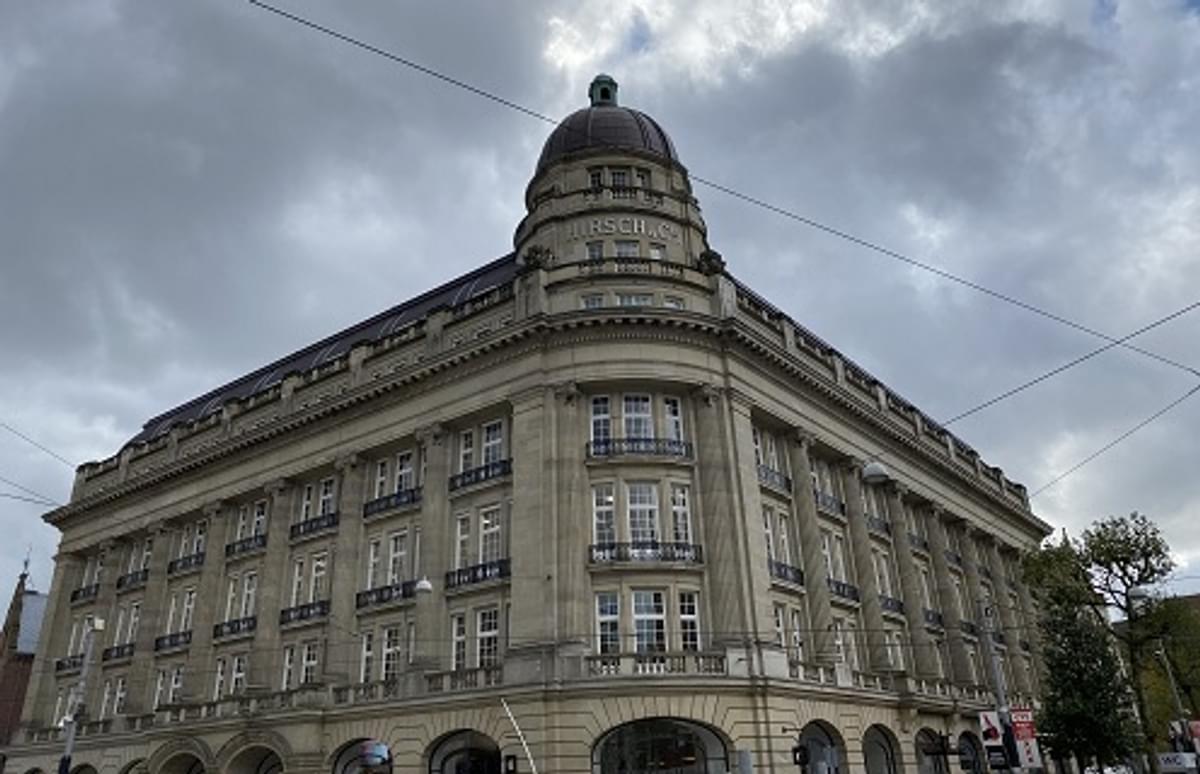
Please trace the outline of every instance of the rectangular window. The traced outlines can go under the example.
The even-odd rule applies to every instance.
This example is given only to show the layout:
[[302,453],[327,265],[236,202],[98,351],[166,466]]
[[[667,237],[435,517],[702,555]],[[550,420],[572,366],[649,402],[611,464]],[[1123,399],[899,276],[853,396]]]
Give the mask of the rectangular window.
[[313,506],[314,488],[310,483],[303,488],[301,503],[300,521],[306,521],[312,517],[313,511]]
[[140,618],[140,612],[141,602],[131,603],[124,643],[133,643],[137,635]]
[[603,185],[603,171],[600,169],[589,170],[589,184],[592,189],[600,189]]
[[666,308],[676,310],[682,310],[686,308],[685,300],[681,297],[668,295],[663,297],[663,307]]
[[650,186],[650,175],[649,170],[639,169],[635,171],[638,187],[642,189],[648,189]]
[[617,293],[617,305],[623,307],[652,307],[654,303],[653,295],[648,293]]
[[627,497],[629,536],[634,548],[655,548],[658,542],[658,492],[655,484],[647,482],[632,482],[627,485]]
[[500,420],[483,425],[482,464],[487,465],[499,462],[503,459],[503,424]]
[[459,444],[459,455],[458,472],[463,472],[474,468],[474,430],[465,430],[460,433]]
[[[166,670],[158,670],[156,677],[153,706],[155,710],[160,708],[165,700],[166,696],[166,688],[168,676]],[[56,716],[59,714],[56,709]]]
[[111,641],[111,645],[115,646],[121,644],[121,639],[125,625],[127,610],[123,605],[118,608],[116,626],[112,629]]
[[640,245],[638,241],[634,240],[616,240],[615,245],[615,253],[617,258],[637,258],[640,254]]
[[328,558],[326,553],[322,552],[312,556],[308,602],[312,603],[326,599],[326,579]]
[[497,561],[503,557],[501,526],[501,512],[499,506],[492,506],[480,510],[479,563],[485,563]]
[[623,410],[624,438],[629,439],[652,439],[654,435],[650,395],[623,395]]
[[116,679],[115,690],[113,702],[113,715],[124,715],[127,695],[127,684],[125,676],[121,676]]
[[775,437],[770,434],[763,434],[764,463],[771,469],[776,471],[780,470],[778,449]]
[[390,534],[389,539],[388,584],[396,584],[402,582],[408,575],[408,539],[407,531],[403,530]]
[[177,558],[181,558],[187,555],[192,542],[192,525],[187,523],[183,528],[178,546],[177,554]]
[[361,633],[360,642],[360,672],[359,681],[362,683],[370,682],[373,676],[374,670],[374,635],[373,631],[365,631]]
[[397,680],[400,672],[401,648],[401,628],[397,625],[384,628],[382,675],[383,680]]
[[239,580],[238,575],[234,574],[227,578],[226,601],[222,620],[228,620],[232,619],[236,609],[236,601],[238,592]]
[[652,653],[665,652],[666,648],[664,592],[660,591],[633,591],[633,612],[635,643],[635,652],[640,653]]
[[790,549],[790,520],[787,514],[780,512],[778,516],[777,545],[778,560],[791,566],[792,560]]
[[764,465],[762,441],[762,432],[756,427],[752,427],[752,441],[754,454],[754,458],[756,467]]
[[775,561],[774,520],[773,510],[768,506],[764,506],[762,512],[763,528],[768,560]]
[[690,519],[690,494],[688,485],[676,484],[671,484],[670,492],[672,515],[673,541],[678,544],[689,544],[693,543]]
[[666,424],[667,439],[679,442],[684,441],[684,428],[683,423],[682,408],[680,399],[675,397],[665,397],[663,401]]
[[319,656],[319,643],[314,641],[310,641],[303,644],[301,675],[301,684],[308,684],[316,683],[318,680]]
[[414,489],[416,485],[414,473],[413,458],[413,451],[404,451],[397,454],[396,463],[395,491],[405,491]]
[[148,568],[152,557],[153,547],[153,539],[147,538],[144,543],[141,558],[141,563],[139,569],[144,570]]
[[619,598],[617,594],[612,592],[603,592],[596,595],[597,652],[601,654],[616,654],[620,652],[619,618]]
[[596,443],[606,443],[611,440],[612,422],[610,400],[608,396],[593,396],[591,400],[591,442]]
[[193,535],[192,554],[202,554],[205,550],[207,526],[207,521],[200,521],[196,523]]
[[781,648],[786,647],[785,616],[786,610],[784,606],[776,603],[773,608],[774,637],[776,645]]
[[587,258],[592,261],[602,261],[604,256],[603,245],[603,241],[593,241],[586,244]]
[[648,249],[648,257],[653,260],[662,260],[665,258],[666,250],[666,245],[659,243],[650,243]]
[[98,717],[101,721],[108,717],[108,713],[112,690],[112,680],[105,680],[103,686],[102,700],[100,705]]
[[451,618],[452,649],[451,654],[451,668],[456,671],[466,669],[466,638],[467,632],[464,614],[453,614]]
[[932,600],[932,593],[930,575],[929,569],[923,565],[920,569],[921,592],[922,600],[925,608],[931,610],[935,609]]
[[252,526],[252,535],[256,536],[265,535],[268,504],[266,500],[260,500],[255,503],[254,508]]
[[965,599],[965,595],[962,581],[957,575],[953,579],[956,605],[960,618],[966,620],[970,620],[968,613],[968,606]]
[[803,633],[804,629],[801,609],[793,608],[790,611],[791,635],[791,650],[789,655],[791,659],[798,662],[803,661]]
[[249,523],[249,507],[245,505],[240,506],[236,515],[236,523],[234,536],[235,540],[241,540],[248,535]]
[[594,485],[592,489],[593,495],[593,539],[595,544],[602,546],[616,544],[615,517],[615,504],[614,488],[612,484],[607,483]]
[[879,593],[889,597],[893,596],[888,557],[887,553],[881,550],[876,549],[872,553],[875,574]]
[[845,629],[844,619],[834,617],[831,627],[835,652],[835,659],[836,663],[848,663],[848,652],[844,629]]
[[456,519],[457,526],[456,530],[455,562],[454,566],[459,569],[467,567],[470,561],[469,554],[470,532],[470,518],[469,514],[459,514]]
[[499,653],[498,649],[499,637],[499,612],[497,608],[492,607],[478,611],[477,618],[476,642],[477,646],[477,666],[482,667],[490,667],[499,663]]
[[225,693],[226,670],[226,659],[222,657],[216,660],[213,692],[212,697],[213,701],[219,700]]
[[408,621],[406,629],[407,663],[411,665],[414,661],[415,657],[416,637],[415,622]]
[[282,670],[280,685],[280,689],[284,691],[290,690],[294,687],[295,671],[295,646],[289,645],[283,649]]
[[581,308],[588,310],[603,308],[605,304],[604,299],[604,294],[600,293],[589,293],[581,295]]
[[320,486],[320,495],[318,509],[318,515],[323,516],[333,513],[336,509],[334,500],[335,480],[332,478],[328,478],[321,481]]
[[373,497],[377,499],[386,496],[389,479],[388,461],[385,459],[377,461],[376,465]]
[[847,580],[847,575],[845,561],[845,538],[840,530],[833,535],[833,568],[835,573],[834,577],[838,580],[843,581]]
[[230,689],[231,694],[239,694],[244,691],[246,683],[247,661],[247,656],[243,655],[237,655],[232,658]]
[[240,618],[246,618],[255,614],[256,606],[257,584],[257,576],[256,572],[248,572],[243,575],[242,584],[242,592],[240,614]]
[[368,540],[366,556],[366,574],[365,589],[371,589],[379,587],[381,578],[380,573],[381,566],[382,542],[379,537],[374,537]]
[[169,703],[174,704],[182,700],[183,680],[183,665],[175,667],[171,674],[169,693],[168,699]]
[[180,622],[178,631],[187,631],[191,629],[192,625],[192,621],[195,605],[195,599],[196,593],[194,587],[189,587],[183,591],[183,600],[182,611],[180,617]]
[[610,174],[611,184],[614,189],[629,188],[629,172],[625,169],[611,169]]
[[679,616],[680,646],[682,651],[689,652],[695,652],[700,650],[700,636],[698,598],[698,593],[690,591],[679,592]]

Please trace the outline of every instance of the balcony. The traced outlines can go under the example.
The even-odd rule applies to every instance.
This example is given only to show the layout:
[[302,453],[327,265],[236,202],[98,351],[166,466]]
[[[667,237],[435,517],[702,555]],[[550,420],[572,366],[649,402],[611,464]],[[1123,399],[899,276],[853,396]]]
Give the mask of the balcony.
[[230,558],[255,552],[265,549],[267,544],[267,533],[262,533],[248,536],[225,545],[225,554],[226,558]]
[[587,455],[591,458],[608,458],[622,456],[648,456],[681,458],[690,459],[693,455],[692,443],[680,440],[660,438],[614,438],[610,439],[592,441],[587,444]]
[[336,529],[339,523],[339,515],[337,511],[327,513],[295,523],[290,526],[289,534],[292,541],[311,537],[324,532]]
[[977,624],[964,618],[960,623],[961,630],[965,634],[973,637],[978,638],[979,634],[979,629]]
[[800,586],[804,586],[804,575],[801,569],[792,565],[769,558],[768,563],[769,573],[772,578],[780,580]]
[[81,603],[95,599],[98,595],[100,586],[97,582],[89,585],[77,588],[71,591],[70,596],[70,604],[76,604]]
[[930,549],[929,541],[926,537],[910,532],[908,535],[909,542],[912,547],[928,553]]
[[501,665],[493,665],[470,669],[464,669],[433,673],[426,675],[426,689],[428,693],[440,693],[448,691],[468,690],[481,687],[497,686],[503,684],[503,675]]
[[400,490],[388,495],[368,501],[363,506],[363,517],[368,518],[386,511],[418,505],[422,498],[422,491],[420,487]]
[[881,594],[879,597],[881,608],[883,612],[892,613],[902,615],[904,612],[904,603],[899,599],[886,595]]
[[858,587],[848,582],[831,578],[827,578],[828,587],[834,596],[850,601],[856,602],[860,602],[860,593]]
[[257,616],[252,615],[236,619],[228,620],[214,625],[213,630],[213,639],[218,640],[234,636],[253,633],[256,629],[257,625]]
[[119,577],[116,582],[116,590],[119,592],[125,592],[145,586],[148,580],[149,572],[149,568],[144,568],[139,570],[128,573]]
[[926,608],[923,611],[923,617],[926,625],[930,627],[940,628],[944,628],[944,617],[942,613],[938,611]]
[[175,575],[195,571],[202,567],[205,559],[205,553],[203,551],[183,556],[170,561],[167,569],[168,575]]
[[445,583],[447,590],[494,580],[507,578],[511,575],[510,559],[505,558],[449,571],[445,576]]
[[594,677],[603,677],[631,675],[727,675],[727,663],[724,653],[680,652],[673,653],[655,652],[650,653],[599,654],[586,656],[587,675]]
[[356,609],[360,609],[386,604],[397,600],[414,598],[415,592],[416,580],[408,580],[397,583],[361,591],[356,594]]
[[75,672],[79,671],[82,667],[84,659],[84,654],[80,653],[55,660],[55,670],[56,674]]
[[846,512],[846,507],[844,501],[833,495],[814,489],[813,494],[818,509],[830,514],[844,517]]
[[785,494],[790,494],[792,491],[792,481],[790,477],[785,474],[766,465],[761,464],[757,466],[758,480],[762,485]]
[[887,536],[891,536],[891,524],[887,520],[871,514],[865,514],[864,519],[868,530],[877,534]]
[[506,459],[485,464],[481,466],[463,471],[449,478],[448,487],[451,492],[470,486],[492,480],[510,476],[512,471],[512,459]]
[[674,542],[642,541],[641,542],[593,544],[589,546],[589,562],[593,564],[603,564],[633,562],[670,562],[700,564],[703,560],[702,547],[692,543]]
[[183,648],[190,646],[192,639],[192,630],[185,630],[157,637],[154,644],[155,651],[158,652]]
[[102,661],[107,662],[131,658],[134,653],[135,647],[135,642],[128,642],[126,643],[106,648],[102,651]]
[[963,565],[963,559],[961,554],[948,548],[944,550],[944,555],[948,562],[953,565],[961,568]]
[[330,608],[330,600],[320,600],[286,608],[280,611],[280,624],[284,625],[321,619],[328,616]]

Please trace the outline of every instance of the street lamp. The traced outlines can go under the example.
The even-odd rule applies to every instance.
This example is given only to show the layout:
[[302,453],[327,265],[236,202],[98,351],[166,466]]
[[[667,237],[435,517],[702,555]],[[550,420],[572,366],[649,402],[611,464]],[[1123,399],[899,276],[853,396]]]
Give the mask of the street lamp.
[[433,586],[430,580],[426,576],[422,576],[415,584],[415,592],[419,594],[428,594],[433,592]]
[[87,684],[87,679],[92,659],[93,643],[97,634],[104,631],[105,625],[104,619],[95,616],[83,630],[84,646],[79,683],[72,691],[66,714],[62,720],[64,731],[64,751],[59,763],[58,774],[69,774],[78,724],[84,713]]

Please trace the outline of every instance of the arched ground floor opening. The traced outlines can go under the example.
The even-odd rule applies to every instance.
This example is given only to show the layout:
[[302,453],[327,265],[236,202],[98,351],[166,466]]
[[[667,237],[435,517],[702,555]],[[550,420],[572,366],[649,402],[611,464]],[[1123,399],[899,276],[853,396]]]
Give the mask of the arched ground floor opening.
[[844,764],[846,757],[844,741],[835,727],[829,723],[817,720],[809,722],[800,732],[799,744],[807,749],[809,762],[805,774],[841,774],[845,771]]
[[929,728],[921,728],[915,736],[915,759],[917,763],[918,774],[949,774],[949,759],[939,751],[941,747],[941,738],[939,733]]
[[391,774],[393,767],[393,757],[390,748],[384,743],[375,739],[359,738],[343,745],[332,755],[331,774]]
[[501,774],[501,757],[498,745],[491,737],[473,730],[460,730],[444,736],[433,744],[429,756],[429,774]]
[[258,745],[252,745],[241,750],[232,758],[226,766],[223,774],[283,774],[283,763],[278,753],[269,747]]
[[970,774],[987,774],[988,767],[982,744],[977,735],[969,731],[963,731],[958,738],[959,766],[962,770]]
[[647,771],[656,774],[725,774],[729,767],[729,752],[726,744],[717,733],[708,727],[696,722],[673,718],[649,718],[625,723],[610,730],[598,739],[593,748],[592,759],[592,774],[642,774]]
[[874,724],[867,729],[862,739],[865,769],[868,774],[903,774],[903,765],[900,746],[895,736],[887,727],[880,724]]

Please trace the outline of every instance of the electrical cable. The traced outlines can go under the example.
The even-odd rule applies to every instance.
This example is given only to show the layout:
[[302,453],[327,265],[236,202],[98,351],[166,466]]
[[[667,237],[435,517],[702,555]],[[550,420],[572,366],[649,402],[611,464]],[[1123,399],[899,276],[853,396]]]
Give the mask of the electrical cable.
[[[856,245],[913,266],[1030,312],[1122,347],[1200,377],[1200,370],[1120,340],[1102,332],[999,291],[994,290],[940,268],[850,233],[695,174],[689,174],[690,179],[727,195]],[[248,0],[249,4],[356,47],[383,57],[428,76],[541,121],[569,131],[574,129],[547,115],[389,51],[259,0]]]
[[27,494],[48,502],[53,505],[61,505],[57,501],[29,488],[7,478],[0,476],[0,483],[7,484]]
[[65,464],[73,470],[77,467],[68,460],[24,433],[4,421],[0,421],[0,429],[4,429],[54,458]]
[[47,500],[9,493],[0,493],[0,498],[10,499],[30,503],[50,507],[52,507],[56,504]]

